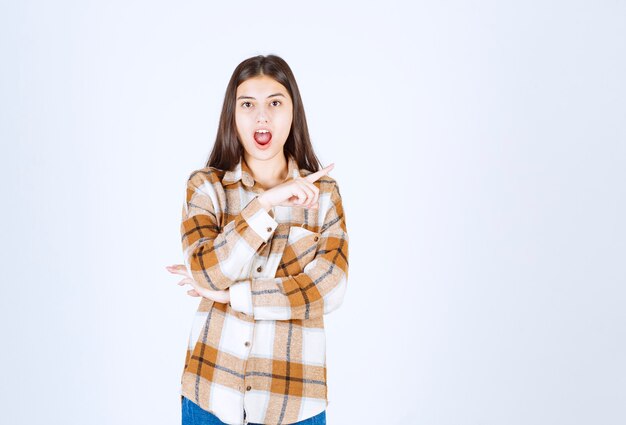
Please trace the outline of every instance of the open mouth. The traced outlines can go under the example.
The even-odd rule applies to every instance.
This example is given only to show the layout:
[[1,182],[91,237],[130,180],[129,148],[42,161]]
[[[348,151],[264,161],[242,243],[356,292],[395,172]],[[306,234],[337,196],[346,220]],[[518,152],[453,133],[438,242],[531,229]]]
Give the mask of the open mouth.
[[254,136],[255,141],[260,145],[266,145],[271,141],[272,135],[270,131],[265,129],[263,129],[255,131]]

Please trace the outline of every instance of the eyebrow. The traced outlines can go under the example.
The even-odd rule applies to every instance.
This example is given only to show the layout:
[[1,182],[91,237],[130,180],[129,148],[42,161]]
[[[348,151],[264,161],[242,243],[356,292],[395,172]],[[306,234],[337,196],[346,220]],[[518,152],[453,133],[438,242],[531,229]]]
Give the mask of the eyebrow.
[[[252,99],[256,100],[256,98],[249,96],[240,96],[236,99],[238,100],[243,99]],[[282,93],[275,93],[268,96],[266,97],[268,98],[276,96],[280,96],[285,97]]]

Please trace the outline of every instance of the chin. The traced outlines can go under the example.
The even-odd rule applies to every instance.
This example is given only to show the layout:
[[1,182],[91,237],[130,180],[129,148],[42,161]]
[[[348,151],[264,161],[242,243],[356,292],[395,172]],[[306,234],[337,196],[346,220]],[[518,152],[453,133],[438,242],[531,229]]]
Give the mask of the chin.
[[266,160],[271,158],[275,156],[277,152],[273,150],[263,151],[259,151],[254,149],[254,148],[252,149],[245,149],[247,156],[251,157],[258,160]]
[[268,159],[272,158],[278,154],[284,151],[284,144],[280,145],[281,146],[275,145],[271,146],[268,150],[261,150],[257,148],[255,143],[253,141],[252,145],[244,148],[247,154],[253,158],[261,160]]

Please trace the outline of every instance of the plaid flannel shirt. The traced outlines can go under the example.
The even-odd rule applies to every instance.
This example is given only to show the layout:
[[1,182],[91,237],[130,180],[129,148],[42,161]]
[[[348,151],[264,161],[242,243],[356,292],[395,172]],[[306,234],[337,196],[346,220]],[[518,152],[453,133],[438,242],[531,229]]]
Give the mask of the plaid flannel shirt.
[[[209,167],[193,171],[187,182],[186,199],[183,206],[181,232],[185,264],[194,279],[204,288],[230,291],[230,304],[218,303],[202,297],[192,324],[181,382],[181,395],[186,397],[228,424],[260,423],[274,425],[294,423],[312,417],[326,409],[328,402],[327,395],[324,315],[338,308],[343,302],[348,276],[348,237],[339,188],[331,176],[323,176],[314,183],[319,189],[319,208],[315,210],[298,207],[277,206],[267,212],[256,197],[264,190],[254,181],[246,162],[241,159],[233,171],[224,171]],[[288,156],[289,178],[308,175],[310,171],[298,168],[297,161]]]

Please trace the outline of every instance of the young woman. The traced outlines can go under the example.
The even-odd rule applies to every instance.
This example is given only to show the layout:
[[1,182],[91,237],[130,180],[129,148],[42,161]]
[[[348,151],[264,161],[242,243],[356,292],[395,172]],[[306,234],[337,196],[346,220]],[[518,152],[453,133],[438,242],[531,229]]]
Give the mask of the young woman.
[[178,285],[190,284],[189,295],[202,298],[192,325],[181,383],[182,424],[326,424],[327,395],[324,316],[342,305],[348,277],[348,234],[338,184],[328,173],[334,165],[322,168],[310,142],[304,110],[296,81],[287,63],[276,55],[250,57],[236,67],[227,88],[215,143],[205,168],[193,171],[188,179],[182,214],[181,233],[185,264],[168,266],[170,272],[185,276]]

